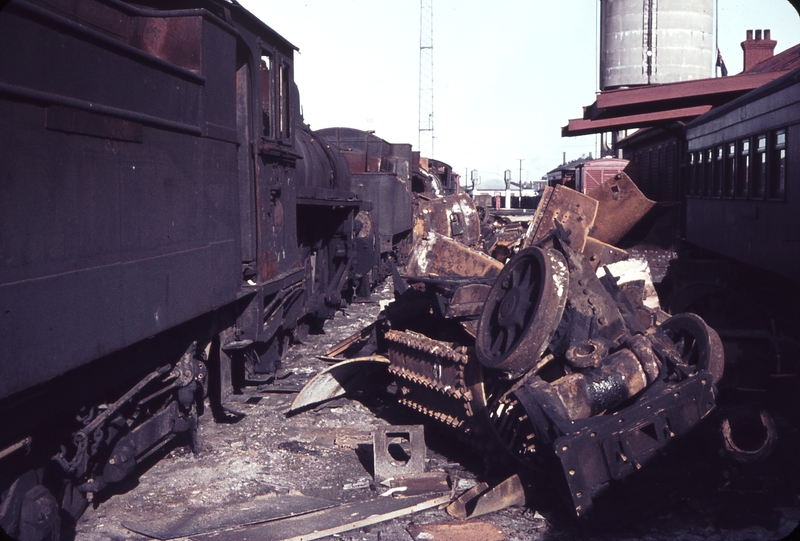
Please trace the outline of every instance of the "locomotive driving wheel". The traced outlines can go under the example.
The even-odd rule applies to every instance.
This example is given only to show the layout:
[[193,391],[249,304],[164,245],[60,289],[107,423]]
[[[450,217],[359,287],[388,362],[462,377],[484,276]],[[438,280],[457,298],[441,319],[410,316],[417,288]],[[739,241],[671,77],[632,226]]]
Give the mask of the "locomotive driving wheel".
[[537,247],[532,247],[521,251],[502,269],[489,293],[479,320],[476,341],[476,353],[479,361],[488,368],[502,370],[516,376],[521,375],[536,364],[556,329],[564,311],[568,287],[568,267],[562,255],[558,252]]
[[663,323],[661,328],[674,344],[684,364],[695,366],[710,373],[714,384],[718,384],[724,372],[724,355],[723,346],[719,335],[698,316],[691,313],[683,313],[672,316]]

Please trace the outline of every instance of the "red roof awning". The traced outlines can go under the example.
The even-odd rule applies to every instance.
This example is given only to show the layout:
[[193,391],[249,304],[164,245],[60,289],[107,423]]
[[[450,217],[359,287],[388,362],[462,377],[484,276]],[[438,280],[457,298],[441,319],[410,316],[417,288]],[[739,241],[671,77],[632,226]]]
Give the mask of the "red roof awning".
[[607,109],[619,107],[642,106],[646,104],[655,104],[669,100],[687,100],[693,98],[712,99],[722,94],[733,93],[746,93],[784,75],[784,71],[753,74],[741,74],[736,76],[702,79],[673,83],[635,87],[625,89],[600,92],[594,105],[599,109]]
[[701,79],[672,83],[648,85],[600,92],[594,103],[584,109],[583,118],[570,120],[568,126],[562,127],[562,137],[575,136],[634,128],[655,126],[669,121],[690,120],[714,107],[731,101],[784,75],[800,63],[800,44],[757,65],[748,72],[728,77]]
[[632,128],[648,127],[667,122],[692,119],[710,110],[712,105],[703,105],[698,106],[646,113],[593,120],[589,119],[570,119],[568,125],[562,128],[562,136],[566,137],[608,132]]

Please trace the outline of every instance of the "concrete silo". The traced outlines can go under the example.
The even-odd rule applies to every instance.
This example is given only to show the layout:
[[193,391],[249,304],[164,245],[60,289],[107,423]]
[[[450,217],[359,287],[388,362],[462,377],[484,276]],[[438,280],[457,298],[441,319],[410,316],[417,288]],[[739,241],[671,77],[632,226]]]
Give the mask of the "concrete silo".
[[711,77],[715,58],[714,43],[714,0],[599,0],[601,4],[600,53],[600,90],[640,85],[672,82]]

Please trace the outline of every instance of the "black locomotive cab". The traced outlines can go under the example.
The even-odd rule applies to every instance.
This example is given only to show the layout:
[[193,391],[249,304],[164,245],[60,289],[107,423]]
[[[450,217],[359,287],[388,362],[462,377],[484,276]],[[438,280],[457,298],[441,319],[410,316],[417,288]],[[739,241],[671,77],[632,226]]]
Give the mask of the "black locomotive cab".
[[[274,371],[287,345],[330,316],[352,289],[353,223],[362,201],[349,191],[349,173],[343,159],[324,145],[303,124],[293,73],[294,46],[237,4],[223,1],[13,0],[0,12],[0,48],[15,52],[0,57],[0,297],[0,526],[11,536],[45,540],[57,531],[61,520],[74,521],[97,492],[131,474],[136,464],[178,435],[192,436],[207,393],[217,414],[228,395]],[[34,525],[23,520],[37,509],[50,510]]]

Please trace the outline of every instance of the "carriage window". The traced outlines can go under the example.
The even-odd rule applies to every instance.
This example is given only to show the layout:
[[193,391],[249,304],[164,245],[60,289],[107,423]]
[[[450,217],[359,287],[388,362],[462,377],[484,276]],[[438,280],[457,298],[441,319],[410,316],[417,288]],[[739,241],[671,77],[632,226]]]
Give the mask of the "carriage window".
[[705,151],[705,164],[703,170],[703,196],[708,197],[711,195],[714,155],[713,157],[713,152],[710,148],[709,150]]
[[783,199],[785,194],[786,162],[786,134],[785,130],[781,130],[774,133],[770,157],[769,196],[772,199]]
[[723,196],[727,198],[732,198],[734,195],[734,188],[736,168],[736,147],[735,143],[728,143],[726,146],[727,150],[725,160]]
[[260,62],[261,86],[262,127],[262,135],[265,137],[272,137],[271,108],[270,92],[271,87],[270,82],[270,72],[272,64],[271,57],[266,54],[262,54]]
[[767,170],[767,154],[766,135],[759,135],[756,140],[757,142],[754,160],[753,179],[752,198],[764,198],[765,193]]
[[279,90],[280,94],[279,101],[279,125],[280,137],[287,140],[291,135],[290,99],[290,83],[291,79],[288,65],[282,64],[279,71]]
[[687,195],[691,196],[695,196],[697,193],[697,170],[696,172],[697,166],[696,153],[692,152],[693,153],[689,153],[689,166],[688,170],[689,178],[688,186]]
[[715,150],[715,159],[713,165],[713,178],[712,195],[715,197],[721,197],[722,193],[722,177],[723,155],[723,147],[717,147]]
[[736,197],[743,198],[748,197],[749,193],[750,149],[750,141],[746,139],[739,142],[739,153],[737,166],[736,183]]
[[703,178],[704,174],[704,151],[697,152],[696,179],[696,188],[695,195],[699,197],[703,196],[703,186],[704,182]]

